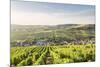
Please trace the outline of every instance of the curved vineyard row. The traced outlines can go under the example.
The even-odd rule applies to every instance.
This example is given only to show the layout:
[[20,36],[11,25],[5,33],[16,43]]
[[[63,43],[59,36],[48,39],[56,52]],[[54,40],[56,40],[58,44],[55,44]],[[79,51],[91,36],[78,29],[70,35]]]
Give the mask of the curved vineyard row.
[[82,62],[86,62],[95,61],[95,45],[93,44],[89,45],[75,45],[59,46],[39,46],[23,47],[15,47],[11,48],[11,61],[10,59],[11,63],[11,66],[23,66],[36,65],[51,64],[62,64],[69,63]]

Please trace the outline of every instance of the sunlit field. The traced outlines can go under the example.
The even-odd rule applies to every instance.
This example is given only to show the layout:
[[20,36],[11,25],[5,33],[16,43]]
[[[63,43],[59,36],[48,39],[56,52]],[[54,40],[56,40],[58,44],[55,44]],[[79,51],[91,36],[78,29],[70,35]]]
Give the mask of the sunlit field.
[[40,46],[24,47],[17,47],[11,48],[11,58],[10,62],[11,60],[11,65],[18,66],[22,66],[37,65],[52,64],[61,64],[70,63],[85,62],[90,62],[95,61],[95,45],[93,44],[90,44],[86,45],[69,45],[65,46],[67,45],[63,46]]

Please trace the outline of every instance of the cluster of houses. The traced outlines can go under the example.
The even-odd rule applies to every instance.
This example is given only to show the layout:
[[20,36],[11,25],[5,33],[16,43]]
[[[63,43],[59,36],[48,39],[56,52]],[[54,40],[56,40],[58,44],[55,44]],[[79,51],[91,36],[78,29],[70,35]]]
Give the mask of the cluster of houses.
[[[16,46],[30,46],[34,45],[41,46],[54,45],[56,43],[52,42],[49,42],[44,40],[40,40],[36,42],[33,42],[29,43],[22,41],[18,42],[20,41],[16,42]],[[68,44],[68,42],[66,41],[62,41],[64,42],[59,42],[59,44]]]
[[57,43],[48,41],[42,40],[40,40],[35,42],[34,41],[30,43],[24,41],[20,41],[16,42],[16,46],[30,46],[34,45],[41,46],[54,45],[64,45],[62,44],[71,45],[82,45],[91,44],[95,44],[95,40],[76,40],[69,42],[65,41],[55,42]]
[[73,45],[71,44],[76,45],[82,45],[91,44],[95,44],[95,40],[75,40],[77,41],[72,41],[68,44]]

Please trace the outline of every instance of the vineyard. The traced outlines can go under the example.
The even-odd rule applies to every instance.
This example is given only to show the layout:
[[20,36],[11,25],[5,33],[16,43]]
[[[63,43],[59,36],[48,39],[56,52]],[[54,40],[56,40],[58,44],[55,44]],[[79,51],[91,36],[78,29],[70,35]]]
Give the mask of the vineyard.
[[87,45],[71,45],[55,46],[36,46],[20,47],[12,47],[11,50],[11,57],[10,62],[11,60],[11,66],[22,66],[37,65],[52,64],[62,64],[69,63],[84,62],[90,62],[95,61],[95,45],[93,44],[89,44]]

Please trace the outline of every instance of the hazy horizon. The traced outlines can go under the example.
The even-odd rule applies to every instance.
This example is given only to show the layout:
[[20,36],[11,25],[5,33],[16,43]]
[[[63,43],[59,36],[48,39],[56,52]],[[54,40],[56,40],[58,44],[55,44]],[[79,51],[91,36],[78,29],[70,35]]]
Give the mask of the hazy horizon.
[[[50,25],[33,25],[31,24],[33,26],[52,26],[63,25],[71,25],[69,24],[62,24]],[[24,25],[21,24],[10,24],[13,25],[20,25],[24,26],[25,25],[28,26],[29,24],[22,24]],[[76,24],[78,25],[88,25],[90,24]],[[96,24],[92,24],[90,25],[95,25]],[[75,24],[71,24],[74,25],[75,25]]]
[[95,24],[95,6],[93,5],[84,5],[72,4],[52,3],[41,2],[25,1],[11,1],[11,24],[24,25],[53,25],[68,24]]

